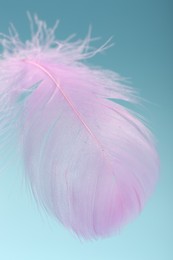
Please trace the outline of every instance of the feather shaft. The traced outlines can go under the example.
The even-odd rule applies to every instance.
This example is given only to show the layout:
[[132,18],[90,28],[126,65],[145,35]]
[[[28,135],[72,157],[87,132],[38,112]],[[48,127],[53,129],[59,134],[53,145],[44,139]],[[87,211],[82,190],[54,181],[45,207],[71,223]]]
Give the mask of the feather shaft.
[[60,84],[54,76],[43,66],[37,63],[32,61],[24,60],[25,63],[31,64],[37,67],[42,71],[51,79],[62,95],[66,101],[69,105],[72,110],[76,115],[86,130],[91,136],[99,147],[100,147],[103,152],[104,148],[103,150],[102,146],[99,141],[95,135],[91,130],[87,124],[84,120],[81,115],[77,110],[70,99],[69,99],[67,95],[63,90],[60,85]]

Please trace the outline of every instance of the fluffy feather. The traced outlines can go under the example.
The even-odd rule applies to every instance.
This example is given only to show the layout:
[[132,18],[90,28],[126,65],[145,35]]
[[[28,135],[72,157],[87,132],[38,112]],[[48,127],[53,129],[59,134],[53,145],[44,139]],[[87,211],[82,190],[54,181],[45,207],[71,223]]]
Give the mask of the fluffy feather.
[[[158,173],[158,160],[151,133],[137,117],[125,107],[109,99],[137,102],[137,98],[133,90],[121,83],[121,78],[115,72],[89,67],[83,61],[108,48],[107,44],[96,50],[90,47],[90,34],[82,41],[72,42],[70,38],[63,42],[55,41],[54,32],[56,26],[52,29],[47,28],[46,24],[35,17],[34,22],[31,18],[32,39],[23,43],[14,28],[11,27],[9,36],[1,34],[0,43],[3,48],[0,58],[0,121],[1,153],[13,144],[13,150],[8,148],[8,155],[18,152],[18,156],[24,159],[25,171],[35,197],[45,208],[58,218],[60,222],[78,235],[87,239],[106,236],[115,232],[123,225],[138,214],[154,188]],[[34,23],[38,27],[34,33]]]

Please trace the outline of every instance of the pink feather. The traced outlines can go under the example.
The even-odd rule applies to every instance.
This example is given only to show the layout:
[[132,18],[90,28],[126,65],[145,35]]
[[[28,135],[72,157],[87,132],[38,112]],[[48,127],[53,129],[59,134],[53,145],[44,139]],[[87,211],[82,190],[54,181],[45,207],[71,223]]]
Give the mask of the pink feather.
[[[1,34],[0,43],[4,49],[0,57],[0,133],[2,141],[1,153],[17,140],[18,144],[12,152],[17,153],[24,161],[25,171],[35,197],[46,209],[59,219],[61,223],[78,235],[87,239],[106,236],[116,232],[123,225],[139,213],[153,190],[158,176],[158,157],[154,146],[152,134],[134,114],[115,100],[121,100],[131,102],[139,102],[133,90],[121,83],[121,78],[114,72],[87,66],[83,61],[106,49],[107,44],[96,50],[90,47],[90,34],[82,41],[73,42],[69,40],[62,42],[56,41],[54,35],[55,26],[52,30],[47,28],[46,24],[35,17],[34,21],[37,26],[37,31],[32,33],[32,41],[21,42],[16,31],[12,26],[10,36]],[[115,99],[113,103],[109,98]]]

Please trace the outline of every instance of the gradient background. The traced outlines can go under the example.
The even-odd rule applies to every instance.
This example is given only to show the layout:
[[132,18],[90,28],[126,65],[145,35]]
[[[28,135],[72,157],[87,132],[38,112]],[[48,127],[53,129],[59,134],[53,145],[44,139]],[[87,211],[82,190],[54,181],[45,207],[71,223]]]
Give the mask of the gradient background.
[[57,32],[58,39],[65,39],[69,34],[76,33],[80,39],[85,36],[91,23],[93,30],[93,36],[102,36],[98,45],[106,41],[110,36],[114,36],[115,45],[105,53],[92,59],[92,63],[116,71],[130,80],[131,84],[136,88],[142,98],[148,101],[144,103],[145,108],[140,111],[147,119],[151,129],[156,137],[158,149],[161,161],[161,173],[159,182],[153,195],[140,216],[126,227],[116,236],[102,240],[86,242],[79,241],[75,236],[71,234],[54,220],[38,209],[24,183],[21,172],[16,170],[11,166],[8,172],[0,175],[0,260],[107,260],[173,260],[173,254],[173,145],[173,68],[173,39],[172,35],[173,13],[172,1],[166,0],[91,0],[60,0],[42,0],[18,1],[0,0],[0,31],[7,34],[10,21],[14,24],[24,40],[30,37],[26,11],[28,10],[32,13],[37,13],[40,18],[46,20],[49,26],[53,25],[56,19],[60,19],[60,25]]

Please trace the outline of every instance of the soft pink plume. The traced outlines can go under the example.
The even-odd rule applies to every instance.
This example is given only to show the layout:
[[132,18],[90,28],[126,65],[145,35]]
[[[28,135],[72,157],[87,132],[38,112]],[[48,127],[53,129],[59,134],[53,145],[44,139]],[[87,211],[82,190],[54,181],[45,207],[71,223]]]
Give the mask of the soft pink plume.
[[[55,28],[51,29],[47,28],[46,24],[35,17],[34,22],[31,18],[32,37],[31,41],[21,42],[17,33],[12,26],[9,36],[1,34],[0,44],[4,47],[0,57],[0,136],[2,141],[0,147],[1,153],[13,144],[13,153],[17,153],[24,161],[26,175],[36,199],[49,211],[58,218],[61,223],[78,235],[87,239],[106,236],[115,232],[123,225],[139,213],[153,190],[158,174],[158,159],[151,133],[137,117],[125,107],[119,104],[116,100],[121,100],[129,102],[137,102],[136,96],[131,88],[124,85],[120,77],[116,73],[106,70],[91,68],[85,64],[85,60],[106,49],[107,44],[96,50],[90,47],[91,40],[90,34],[83,40],[72,42],[71,39],[59,42],[55,39],[54,32]],[[15,147],[13,138],[17,138],[17,147]],[[37,27],[36,33],[34,30],[35,23]],[[9,148],[9,157],[11,149]]]

